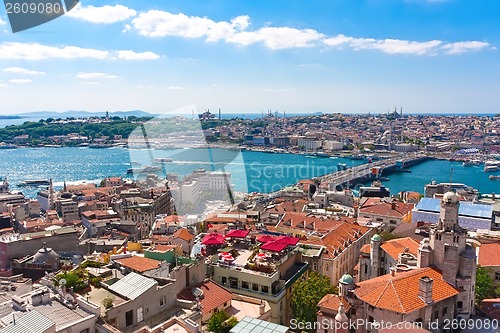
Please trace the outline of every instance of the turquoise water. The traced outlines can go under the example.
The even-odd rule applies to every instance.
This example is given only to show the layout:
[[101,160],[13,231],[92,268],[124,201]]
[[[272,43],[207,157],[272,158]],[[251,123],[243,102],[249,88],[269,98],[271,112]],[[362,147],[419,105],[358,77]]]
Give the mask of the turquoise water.
[[[13,190],[16,184],[27,179],[47,179],[52,177],[57,187],[61,187],[64,181],[69,183],[81,180],[98,182],[105,177],[119,175],[125,177],[131,161],[139,162],[143,165],[153,165],[152,160],[159,157],[168,157],[173,159],[173,163],[165,163],[163,173],[170,172],[184,176],[199,168],[231,171],[233,183],[236,191],[248,192],[270,192],[304,179],[335,171],[338,163],[345,163],[349,166],[357,165],[361,162],[340,158],[315,158],[302,155],[268,153],[245,151],[240,155],[235,151],[213,149],[209,152],[204,149],[146,150],[129,150],[121,148],[101,149],[77,148],[22,148],[24,149],[0,150],[0,176],[7,176]],[[413,173],[403,173],[390,175],[390,181],[383,182],[394,194],[404,190],[423,191],[423,186],[431,181],[446,182],[450,181],[450,167],[453,166],[452,182],[461,182],[477,188],[483,193],[500,192],[500,181],[489,180],[488,176],[495,173],[483,173],[483,166],[471,167],[463,167],[460,162],[438,161],[429,161],[411,168]],[[25,194],[33,198],[36,194],[37,188],[21,188]]]

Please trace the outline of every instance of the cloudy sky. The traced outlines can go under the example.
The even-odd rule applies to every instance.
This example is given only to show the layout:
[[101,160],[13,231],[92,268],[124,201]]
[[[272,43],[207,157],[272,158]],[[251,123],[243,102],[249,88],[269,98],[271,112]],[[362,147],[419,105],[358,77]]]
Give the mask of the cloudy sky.
[[64,16],[36,28],[13,34],[10,29],[4,6],[0,10],[0,114],[48,110],[55,111],[76,110],[103,111],[139,109],[156,113],[194,104],[199,110],[220,108],[227,113],[257,113],[269,109],[290,112],[314,112],[379,113],[402,105],[407,113],[500,113],[500,55],[497,49],[500,37],[499,2],[495,0],[478,2],[469,0],[278,0],[84,1]]

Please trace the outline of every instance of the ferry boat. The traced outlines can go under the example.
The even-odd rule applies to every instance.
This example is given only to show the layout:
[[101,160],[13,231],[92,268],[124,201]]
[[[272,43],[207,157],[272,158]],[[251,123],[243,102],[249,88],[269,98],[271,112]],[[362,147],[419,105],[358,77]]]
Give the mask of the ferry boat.
[[155,158],[154,161],[154,163],[172,163],[173,161],[173,159],[171,158]]
[[492,172],[500,170],[500,161],[492,160],[488,160],[490,161],[486,161],[484,165],[484,171],[487,172]]
[[26,180],[16,185],[19,186],[34,186],[32,187],[39,186],[43,186],[50,185],[50,181],[45,179],[40,179],[36,180]]

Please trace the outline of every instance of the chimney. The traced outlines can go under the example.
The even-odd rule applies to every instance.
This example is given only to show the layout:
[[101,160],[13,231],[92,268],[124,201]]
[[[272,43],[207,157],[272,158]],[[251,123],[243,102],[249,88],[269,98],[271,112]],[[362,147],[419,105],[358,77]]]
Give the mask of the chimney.
[[264,315],[265,311],[265,304],[261,298],[259,308],[259,314],[260,316]]
[[392,210],[396,210],[396,203],[394,202],[391,203],[391,208]]
[[432,297],[432,295],[433,279],[427,276],[424,276],[420,278],[419,283],[419,291],[418,295],[421,300],[425,303],[427,304],[431,304],[433,302]]
[[394,267],[390,267],[390,273],[393,278],[396,274],[396,268]]

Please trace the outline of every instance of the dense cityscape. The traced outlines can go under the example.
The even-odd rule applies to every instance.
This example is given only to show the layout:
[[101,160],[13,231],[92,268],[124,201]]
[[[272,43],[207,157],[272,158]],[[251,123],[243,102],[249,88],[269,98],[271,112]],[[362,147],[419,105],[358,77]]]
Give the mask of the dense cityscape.
[[[499,318],[495,306],[499,288],[500,200],[494,193],[483,193],[468,184],[453,182],[429,182],[424,188],[392,193],[384,184],[390,174],[410,173],[413,166],[434,159],[454,160],[490,176],[489,182],[497,182],[500,118],[491,116],[413,116],[397,111],[379,115],[320,115],[285,117],[270,113],[259,119],[222,119],[208,111],[193,119],[179,116],[165,119],[151,117],[124,119],[111,116],[88,118],[48,119],[0,129],[6,153],[35,146],[45,149],[68,146],[99,151],[126,149],[131,152],[128,173],[112,175],[98,182],[69,182],[55,174],[47,179],[27,179],[12,185],[4,174],[0,183],[0,229],[3,331],[34,320],[56,332],[76,331],[95,332],[239,332],[242,326],[268,326],[278,332],[381,332],[414,329],[424,332],[452,331],[455,327],[496,329]],[[265,152],[279,158],[288,153],[333,161],[339,157],[359,162],[354,167],[339,163],[330,171],[268,193],[234,191],[233,174],[223,169],[196,169],[182,176],[168,171],[165,167],[175,162],[174,158],[154,158],[153,152],[179,150],[210,151],[210,162],[229,166],[242,151]],[[110,133],[113,123],[136,126],[120,134]],[[87,132],[92,124],[100,124],[104,130],[91,136]],[[145,151],[146,160],[134,161],[134,151]],[[55,123],[60,133],[40,135]],[[257,180],[243,167],[249,182]],[[264,170],[258,181],[263,182],[269,177]],[[79,131],[66,132],[78,123]],[[62,186],[54,186],[54,181],[64,181]]]

